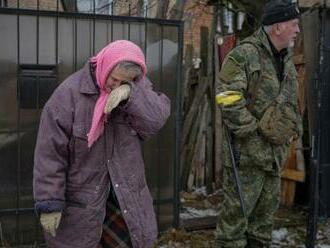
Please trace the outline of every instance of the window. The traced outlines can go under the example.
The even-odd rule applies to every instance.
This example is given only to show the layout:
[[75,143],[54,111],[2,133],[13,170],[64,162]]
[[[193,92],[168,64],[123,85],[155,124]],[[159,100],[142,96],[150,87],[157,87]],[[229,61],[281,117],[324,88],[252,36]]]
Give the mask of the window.
[[40,65],[22,64],[19,65],[18,88],[18,92],[19,104],[21,109],[35,109],[42,108],[57,86],[56,69],[56,65]]
[[8,7],[8,1],[6,0],[0,0],[0,7]]

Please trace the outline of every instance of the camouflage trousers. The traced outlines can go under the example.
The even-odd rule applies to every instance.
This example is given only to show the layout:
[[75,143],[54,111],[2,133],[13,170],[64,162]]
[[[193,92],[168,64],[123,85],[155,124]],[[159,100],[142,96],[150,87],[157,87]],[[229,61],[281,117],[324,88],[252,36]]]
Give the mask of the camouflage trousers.
[[242,191],[247,214],[247,219],[243,217],[232,171],[231,167],[225,167],[223,177],[224,199],[221,208],[216,233],[216,247],[230,247],[234,248],[247,247],[255,248],[262,247],[270,247],[271,239],[271,234],[273,226],[273,217],[279,206],[280,194],[280,176],[270,172],[265,171],[251,167],[238,168],[239,174],[242,187]]

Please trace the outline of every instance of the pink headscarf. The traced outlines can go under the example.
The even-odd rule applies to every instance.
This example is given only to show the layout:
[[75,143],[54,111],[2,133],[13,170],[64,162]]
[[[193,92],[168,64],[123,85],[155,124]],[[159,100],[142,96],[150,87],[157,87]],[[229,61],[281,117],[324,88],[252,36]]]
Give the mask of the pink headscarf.
[[123,61],[129,61],[137,64],[141,66],[143,74],[140,80],[146,75],[147,67],[146,69],[145,59],[144,55],[141,49],[135,44],[129,41],[125,40],[118,40],[110,43],[99,52],[95,57],[91,58],[91,62],[96,63],[96,69],[95,71],[97,83],[100,89],[100,95],[96,103],[94,110],[91,128],[88,134],[88,147],[90,148],[103,132],[104,130],[104,125],[106,118],[104,113],[104,109],[109,93],[105,90],[105,85],[109,75],[114,68],[119,63]]

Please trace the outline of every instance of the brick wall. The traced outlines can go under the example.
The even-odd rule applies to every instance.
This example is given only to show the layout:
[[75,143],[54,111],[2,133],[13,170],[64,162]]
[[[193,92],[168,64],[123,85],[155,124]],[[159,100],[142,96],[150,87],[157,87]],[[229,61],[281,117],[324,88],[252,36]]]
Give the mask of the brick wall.
[[130,9],[130,16],[140,16],[141,11],[140,2],[139,0],[115,0],[113,3],[113,13],[116,15],[129,15],[129,7]]
[[201,27],[207,27],[210,33],[212,25],[213,19],[213,7],[205,5],[202,1],[188,0],[186,5],[184,9],[184,15],[183,20],[185,21],[184,42],[184,47],[190,44],[193,48],[194,56],[199,57],[201,41],[200,40],[200,33]]
[[[36,0],[9,0],[7,1],[9,9],[10,8],[16,8],[17,6],[17,1],[19,1],[19,8],[26,9],[37,9],[38,1]],[[42,10],[49,10],[56,11],[57,5],[57,0],[39,0],[39,9]],[[59,1],[59,10],[61,11],[63,10],[62,5],[60,0]]]

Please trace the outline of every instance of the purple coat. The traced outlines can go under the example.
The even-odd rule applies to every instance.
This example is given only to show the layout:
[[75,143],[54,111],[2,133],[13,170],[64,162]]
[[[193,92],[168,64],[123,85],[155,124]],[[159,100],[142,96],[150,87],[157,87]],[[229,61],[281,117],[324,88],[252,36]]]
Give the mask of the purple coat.
[[153,91],[150,82],[146,79],[131,85],[131,94],[129,100],[113,110],[108,117],[104,132],[91,148],[87,148],[87,134],[90,128],[94,108],[99,92],[93,81],[88,62],[83,69],[70,76],[58,87],[45,106],[42,113],[35,153],[34,178],[34,195],[36,202],[36,211],[41,212],[63,211],[62,217],[55,239],[46,233],[45,236],[48,247],[65,248],[96,248],[101,238],[103,220],[105,219],[106,201],[112,184],[129,231],[133,247],[147,248],[152,246],[157,237],[157,226],[153,206],[153,201],[146,183],[144,164],[141,149],[141,141],[147,137],[156,133],[164,124],[170,113],[170,100],[163,94]]

